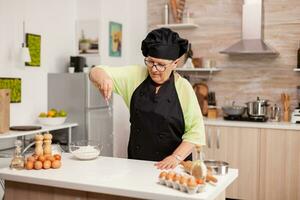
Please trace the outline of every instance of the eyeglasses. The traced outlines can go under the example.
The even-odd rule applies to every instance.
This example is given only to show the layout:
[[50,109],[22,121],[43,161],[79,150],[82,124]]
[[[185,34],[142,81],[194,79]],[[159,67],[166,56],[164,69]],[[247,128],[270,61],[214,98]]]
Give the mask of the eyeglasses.
[[162,64],[158,64],[153,61],[146,58],[144,60],[146,66],[151,68],[155,67],[157,71],[162,72],[164,72],[166,70],[167,66],[171,64],[172,62],[167,64],[161,65]]

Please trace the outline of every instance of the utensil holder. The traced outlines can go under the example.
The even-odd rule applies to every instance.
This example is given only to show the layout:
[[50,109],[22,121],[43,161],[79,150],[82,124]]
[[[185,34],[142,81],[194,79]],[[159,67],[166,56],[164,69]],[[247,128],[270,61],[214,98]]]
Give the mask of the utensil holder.
[[290,120],[290,111],[288,110],[284,110],[283,113],[283,121],[285,122],[289,122]]

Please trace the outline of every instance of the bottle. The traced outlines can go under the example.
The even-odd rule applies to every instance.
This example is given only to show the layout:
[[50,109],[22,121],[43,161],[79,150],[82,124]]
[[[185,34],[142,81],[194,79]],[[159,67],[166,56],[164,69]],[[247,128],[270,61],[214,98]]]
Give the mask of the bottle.
[[15,151],[14,156],[11,162],[10,167],[11,169],[15,169],[19,170],[24,169],[24,158],[21,154],[21,148],[22,142],[20,140],[16,140],[15,143]]
[[297,55],[297,68],[300,68],[300,41],[299,41]]
[[164,24],[169,24],[169,6],[167,2],[166,2],[164,6]]
[[191,171],[191,175],[192,175],[196,178],[200,178],[204,180],[205,180],[207,173],[207,168],[205,164],[204,163],[204,156],[202,151],[201,153],[201,147],[200,145],[196,145],[196,159],[197,160],[193,161],[193,166]]

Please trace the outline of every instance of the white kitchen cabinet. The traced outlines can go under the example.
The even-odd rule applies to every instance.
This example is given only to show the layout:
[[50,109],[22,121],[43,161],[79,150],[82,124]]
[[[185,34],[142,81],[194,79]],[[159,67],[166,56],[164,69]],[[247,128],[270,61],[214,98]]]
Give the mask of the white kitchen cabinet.
[[273,200],[296,200],[300,199],[300,135],[299,131],[288,130],[262,129],[261,132],[260,176],[260,190],[259,199],[264,200],[272,199]]
[[207,144],[204,150],[205,154],[205,159],[221,160],[229,163],[231,168],[235,168],[239,169],[239,175],[238,179],[234,181],[226,191],[226,197],[229,198],[239,199],[252,200],[258,199],[259,185],[259,169],[260,129],[256,128],[229,127],[223,126],[206,126],[206,140]]

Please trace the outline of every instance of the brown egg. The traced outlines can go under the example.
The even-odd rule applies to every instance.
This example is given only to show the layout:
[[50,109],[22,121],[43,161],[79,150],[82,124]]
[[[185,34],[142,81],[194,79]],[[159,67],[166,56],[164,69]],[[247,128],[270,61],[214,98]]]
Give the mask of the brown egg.
[[38,170],[42,169],[43,165],[44,164],[40,161],[35,161],[34,164],[34,169]]
[[52,163],[51,167],[55,169],[57,169],[61,167],[61,161],[57,160],[54,160]]
[[187,182],[187,186],[190,188],[194,188],[198,186],[197,185],[195,178],[189,178]]
[[49,160],[52,162],[55,160],[54,156],[50,156],[46,159]]
[[187,185],[187,180],[189,179],[185,176],[181,176],[180,181],[179,179],[179,183],[183,185]]
[[50,154],[44,154],[45,160],[49,160],[49,157],[53,156]]
[[204,180],[200,178],[197,178],[196,181],[196,183],[200,185],[200,184],[204,184]]
[[32,161],[27,161],[25,165],[26,169],[29,170],[33,169],[34,165],[34,162]]
[[164,179],[166,178],[167,174],[167,172],[166,171],[162,171],[159,175],[159,178]]
[[168,172],[166,178],[166,180],[168,180],[172,181],[173,177],[174,175],[175,177],[175,173],[171,171],[172,172]]
[[45,157],[46,156],[40,155],[38,158],[39,161],[44,162],[46,160]]
[[35,162],[36,160],[33,156],[29,156],[28,158],[27,156],[27,161]]
[[43,164],[43,168],[46,169],[47,169],[51,168],[51,164],[52,164],[50,160],[45,160]]
[[37,160],[39,156],[37,154],[33,154],[32,157],[34,157],[35,160]]
[[176,174],[174,175],[172,180],[174,181],[172,182],[179,182],[181,178],[181,175],[180,174]]

